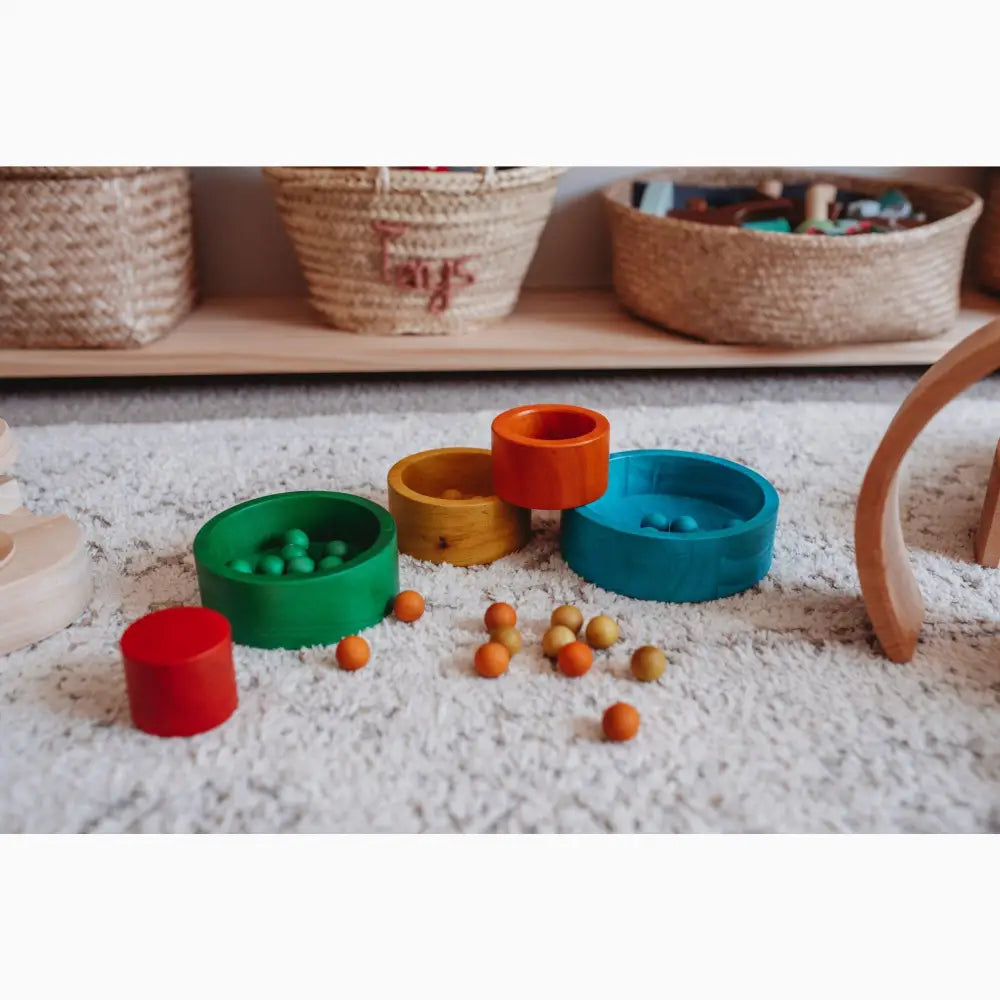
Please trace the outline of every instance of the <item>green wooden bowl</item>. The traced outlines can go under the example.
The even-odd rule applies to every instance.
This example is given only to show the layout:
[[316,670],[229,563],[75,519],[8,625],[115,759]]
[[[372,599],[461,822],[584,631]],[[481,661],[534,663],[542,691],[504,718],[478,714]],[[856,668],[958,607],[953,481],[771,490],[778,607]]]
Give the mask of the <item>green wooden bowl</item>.
[[[399,588],[396,524],[387,510],[366,499],[346,493],[304,491],[275,494],[250,500],[217,514],[198,531],[193,546],[202,604],[223,614],[230,622],[235,643],[262,648],[293,648],[332,644],[380,621],[389,611]],[[264,554],[273,555],[282,547],[284,533],[299,528],[309,537],[310,551],[318,568],[324,547],[334,541],[344,541],[350,547],[342,565],[309,573],[288,572],[277,577],[232,569],[232,561],[258,562]]]

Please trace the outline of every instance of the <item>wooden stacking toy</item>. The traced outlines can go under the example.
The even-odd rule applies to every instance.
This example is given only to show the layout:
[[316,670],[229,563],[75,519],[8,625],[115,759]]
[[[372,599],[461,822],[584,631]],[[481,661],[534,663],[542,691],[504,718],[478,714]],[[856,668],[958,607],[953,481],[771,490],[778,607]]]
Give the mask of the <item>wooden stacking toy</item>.
[[[610,426],[606,417],[596,411],[564,404],[533,404],[504,411],[492,421],[492,452],[470,448],[446,448],[412,454],[396,463],[388,473],[389,508],[398,525],[400,550],[417,558],[462,566],[490,562],[519,548],[529,541],[531,509],[562,510],[561,551],[568,565],[586,580],[623,595],[669,602],[707,601],[746,589],[758,582],[770,567],[779,500],[773,486],[755,472],[721,458],[684,452],[651,450],[609,454]],[[559,615],[574,613],[572,619],[555,621],[546,636],[547,655],[553,655],[579,632],[583,617],[573,608],[562,608]],[[574,622],[563,637],[557,627]]]
[[[907,662],[913,657],[923,623],[924,605],[921,591],[908,559],[899,513],[898,473],[906,454],[931,419],[959,394],[1000,367],[1000,320],[994,320],[964,339],[927,370],[903,402],[869,463],[858,498],[855,525],[855,555],[863,600],[877,638],[887,658],[896,662]],[[983,506],[975,547],[976,558],[985,565],[997,565],[994,560],[1000,553],[1000,527],[997,523],[997,497],[1000,492],[1000,472],[995,459]]]
[[497,415],[492,424],[493,481],[496,494],[504,500],[517,506],[543,510],[563,510],[584,505],[600,498],[607,488],[610,444],[610,426],[607,418],[598,412],[580,407],[560,404],[538,404],[514,408]]
[[292,648],[331,644],[380,621],[391,609],[399,588],[396,524],[386,509],[364,498],[344,493],[306,491],[277,494],[246,501],[215,516],[200,529],[193,544],[202,604],[227,616],[235,643],[264,648]]
[[493,483],[493,462],[489,450],[472,448],[443,448],[413,454],[397,462],[388,473],[389,509],[397,524],[399,548],[402,553],[427,561],[462,566],[490,563],[524,546],[530,538],[531,510],[508,503],[495,495]]
[[18,455],[18,446],[13,433],[5,421],[0,420],[0,655],[40,640],[69,625],[86,609],[92,592],[92,581],[83,532],[79,525],[65,515],[44,516],[31,514],[22,505],[17,481],[6,474]]
[[694,453],[663,450],[641,450],[616,453],[610,457],[610,480],[607,492],[596,502],[562,513],[561,549],[568,566],[591,583],[627,596],[669,602],[697,602],[717,599],[747,589],[759,581],[769,570],[779,503],[775,488],[758,473],[725,459]]

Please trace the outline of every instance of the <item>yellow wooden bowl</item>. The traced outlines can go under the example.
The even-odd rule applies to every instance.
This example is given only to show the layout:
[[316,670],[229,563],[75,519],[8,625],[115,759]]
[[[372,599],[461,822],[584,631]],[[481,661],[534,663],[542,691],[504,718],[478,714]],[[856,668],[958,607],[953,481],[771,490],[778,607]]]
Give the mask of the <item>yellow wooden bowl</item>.
[[389,509],[397,523],[399,551],[422,560],[463,566],[489,563],[524,546],[530,538],[531,511],[500,500],[493,492],[491,451],[485,449],[465,448],[442,448],[414,454],[398,461],[388,472]]

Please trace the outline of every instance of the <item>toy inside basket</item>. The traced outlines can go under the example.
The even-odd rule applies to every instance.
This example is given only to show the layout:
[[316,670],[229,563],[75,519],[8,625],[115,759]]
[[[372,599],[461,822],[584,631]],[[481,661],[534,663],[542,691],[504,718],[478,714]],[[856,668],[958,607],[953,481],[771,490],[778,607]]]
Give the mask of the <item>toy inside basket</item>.
[[[961,279],[970,231],[983,206],[978,194],[963,188],[897,180],[784,169],[677,169],[660,171],[611,185],[603,195],[612,233],[614,286],[621,303],[636,315],[673,330],[711,342],[810,347],[838,343],[925,339],[947,333],[957,317]],[[687,217],[666,217],[641,210],[633,204],[633,180],[705,187],[756,187],[770,180],[805,189],[820,182],[877,200],[892,188],[903,193],[925,220],[913,228],[836,238],[702,223]]]

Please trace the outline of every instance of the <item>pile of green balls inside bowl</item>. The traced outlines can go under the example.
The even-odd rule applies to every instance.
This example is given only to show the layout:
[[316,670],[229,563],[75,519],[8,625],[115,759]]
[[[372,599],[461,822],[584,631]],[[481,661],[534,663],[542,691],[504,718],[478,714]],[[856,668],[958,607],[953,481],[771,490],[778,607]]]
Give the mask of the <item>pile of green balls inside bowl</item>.
[[313,573],[339,570],[351,556],[350,546],[343,539],[323,542],[311,542],[306,532],[298,528],[293,528],[284,532],[280,540],[280,545],[268,547],[247,558],[235,558],[229,561],[228,568],[234,572],[275,577],[308,575]]

